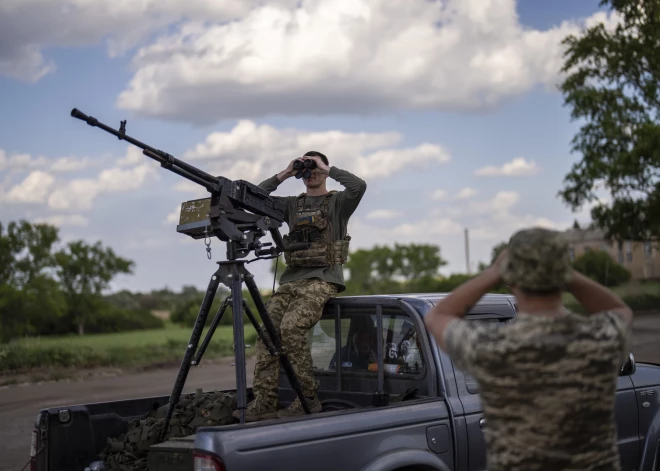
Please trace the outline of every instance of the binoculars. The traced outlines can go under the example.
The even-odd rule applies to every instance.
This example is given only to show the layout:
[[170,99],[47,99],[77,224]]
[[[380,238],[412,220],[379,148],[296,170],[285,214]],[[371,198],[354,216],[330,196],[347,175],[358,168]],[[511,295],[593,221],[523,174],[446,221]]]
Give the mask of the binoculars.
[[296,159],[293,164],[293,169],[298,171],[295,176],[296,179],[305,178],[309,178],[311,175],[311,170],[312,170],[318,167],[315,161],[310,159]]

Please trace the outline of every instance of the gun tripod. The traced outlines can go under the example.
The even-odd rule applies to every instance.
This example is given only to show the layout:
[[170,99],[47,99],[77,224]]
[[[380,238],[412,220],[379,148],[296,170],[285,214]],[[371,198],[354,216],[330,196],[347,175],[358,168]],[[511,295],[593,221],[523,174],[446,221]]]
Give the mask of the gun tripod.
[[[244,308],[248,317],[270,354],[279,356],[282,366],[307,415],[311,413],[294,370],[281,344],[279,336],[266,309],[252,274],[245,267],[245,261],[231,260],[224,262],[217,262],[219,267],[212,276],[208,286],[174,385],[159,442],[164,438],[174,409],[178,402],[191,366],[198,365],[229,303],[232,305],[237,397],[237,407],[240,412],[240,424],[245,423],[246,391],[245,342],[244,337],[242,308]],[[223,301],[197,354],[194,355],[220,282],[230,288],[232,294]],[[242,285],[244,281],[261,317],[266,333],[258,324],[242,295]]]

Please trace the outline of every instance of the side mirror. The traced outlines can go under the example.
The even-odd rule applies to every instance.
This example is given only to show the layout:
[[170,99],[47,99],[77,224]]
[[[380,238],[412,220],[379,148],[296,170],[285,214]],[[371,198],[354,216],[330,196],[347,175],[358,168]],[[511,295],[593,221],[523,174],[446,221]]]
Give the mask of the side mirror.
[[629,355],[628,359],[624,365],[622,367],[620,371],[620,376],[629,375],[631,375],[635,373],[636,369],[636,365],[633,353],[629,353]]

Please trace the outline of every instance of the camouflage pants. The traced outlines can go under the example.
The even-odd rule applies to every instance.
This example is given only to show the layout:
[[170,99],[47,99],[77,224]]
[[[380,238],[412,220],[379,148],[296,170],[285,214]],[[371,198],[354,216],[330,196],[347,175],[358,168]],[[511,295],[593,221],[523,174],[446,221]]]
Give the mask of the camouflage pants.
[[[281,342],[287,353],[305,396],[313,397],[317,389],[317,384],[314,378],[311,352],[307,337],[310,330],[321,318],[325,305],[329,299],[337,294],[338,290],[336,285],[317,279],[304,279],[282,284],[265,305],[276,329],[281,337]],[[262,341],[258,339],[256,344],[257,360],[254,373],[253,388],[255,395],[277,401],[280,364],[279,358],[271,356]]]

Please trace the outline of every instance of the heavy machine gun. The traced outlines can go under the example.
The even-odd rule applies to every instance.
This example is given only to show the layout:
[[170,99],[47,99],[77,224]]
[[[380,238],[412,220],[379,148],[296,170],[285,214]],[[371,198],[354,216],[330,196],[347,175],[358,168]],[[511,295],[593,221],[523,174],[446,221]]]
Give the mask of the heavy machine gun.
[[[71,116],[103,130],[142,149],[143,154],[159,162],[162,167],[202,186],[209,191],[210,197],[185,202],[181,204],[180,220],[176,230],[195,239],[206,238],[208,259],[212,258],[209,247],[211,235],[226,243],[226,261],[217,262],[218,268],[211,277],[195,323],[171,394],[160,441],[164,438],[174,409],[178,402],[191,366],[197,365],[228,304],[232,304],[237,396],[237,408],[240,413],[240,423],[245,423],[246,395],[245,346],[242,314],[244,306],[248,317],[270,354],[278,356],[287,376],[305,411],[309,414],[310,410],[294,370],[286,354],[283,350],[279,336],[268,314],[253,276],[246,268],[244,259],[252,250],[258,258],[273,258],[284,252],[307,248],[308,243],[285,244],[279,231],[284,219],[285,207],[282,201],[272,197],[263,189],[244,180],[233,181],[222,177],[213,176],[161,150],[156,149],[133,138],[126,134],[126,120],[120,121],[120,129],[114,129],[74,108],[71,112]],[[198,352],[197,347],[220,282],[230,288],[231,293],[218,310],[201,348]],[[259,325],[244,301],[242,292],[244,282],[261,318],[265,331]],[[260,239],[269,233],[272,237],[275,247],[270,243],[261,243]]]

